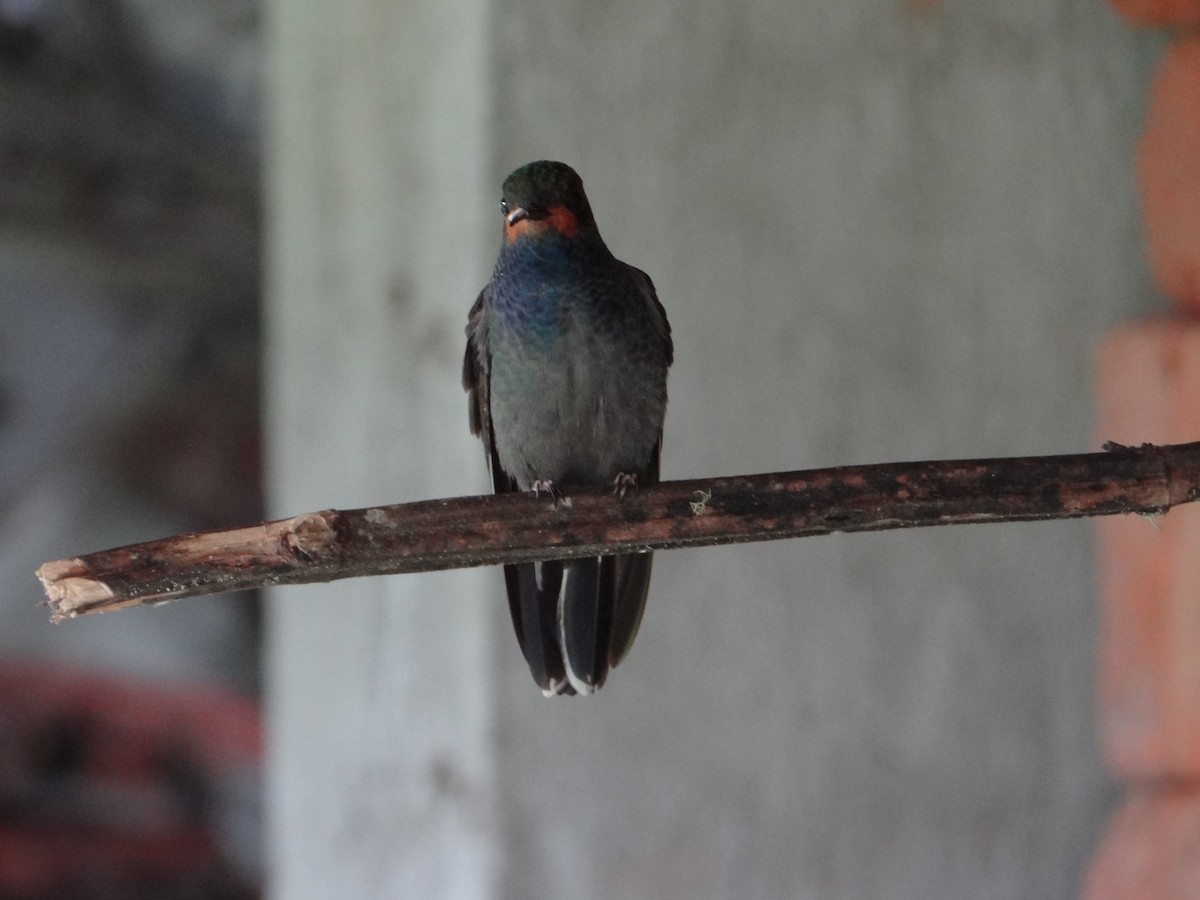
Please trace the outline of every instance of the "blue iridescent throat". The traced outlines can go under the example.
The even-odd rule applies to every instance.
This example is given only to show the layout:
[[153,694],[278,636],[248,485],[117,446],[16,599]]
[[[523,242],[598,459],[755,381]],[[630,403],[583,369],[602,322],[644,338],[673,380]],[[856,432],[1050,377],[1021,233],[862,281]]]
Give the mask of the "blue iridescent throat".
[[563,312],[569,307],[580,313],[580,306],[586,306],[587,286],[593,281],[598,262],[601,266],[612,257],[602,242],[579,237],[569,238],[553,233],[521,238],[503,248],[497,260],[491,286],[491,303],[503,328],[519,331],[526,342],[536,346],[552,340],[561,333]]

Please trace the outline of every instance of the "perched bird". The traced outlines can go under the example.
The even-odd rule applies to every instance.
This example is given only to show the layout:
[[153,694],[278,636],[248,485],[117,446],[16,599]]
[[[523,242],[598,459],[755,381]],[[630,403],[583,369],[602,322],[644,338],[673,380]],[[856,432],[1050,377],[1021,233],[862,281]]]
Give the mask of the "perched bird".
[[[486,445],[495,492],[532,491],[557,495],[578,487],[610,485],[619,493],[658,481],[667,372],[674,355],[667,317],[648,275],[616,259],[602,240],[579,175],[563,162],[537,161],[518,168],[505,179],[502,189],[503,242],[493,274],[469,313],[463,383],[469,395],[470,428]],[[518,640],[536,682],[546,695],[593,693],[629,649],[642,618],[653,558],[647,553],[504,566],[509,605]]]

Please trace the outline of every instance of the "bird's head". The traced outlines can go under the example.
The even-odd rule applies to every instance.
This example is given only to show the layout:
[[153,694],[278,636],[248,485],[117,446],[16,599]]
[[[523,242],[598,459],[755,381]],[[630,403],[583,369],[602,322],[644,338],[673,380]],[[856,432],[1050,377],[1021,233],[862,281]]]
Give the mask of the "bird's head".
[[512,172],[505,180],[502,187],[501,211],[503,216],[505,243],[512,243],[520,238],[556,233],[572,239],[582,232],[595,231],[595,222],[579,175],[570,167],[560,162],[538,161],[524,165]]

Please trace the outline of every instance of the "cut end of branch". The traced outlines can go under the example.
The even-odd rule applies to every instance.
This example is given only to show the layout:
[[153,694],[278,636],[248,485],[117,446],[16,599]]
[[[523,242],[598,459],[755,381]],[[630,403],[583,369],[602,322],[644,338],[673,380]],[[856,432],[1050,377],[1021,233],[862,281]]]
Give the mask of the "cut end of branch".
[[47,562],[37,570],[54,622],[135,606],[157,604],[178,597],[247,587],[242,573],[259,574],[252,584],[257,587],[283,570],[301,569],[327,557],[337,544],[336,511],[325,511],[225,531],[184,534],[85,556]]
[[38,568],[36,575],[41,581],[52,612],[51,620],[56,623],[78,616],[98,604],[104,604],[114,599],[114,592],[103,582],[87,576],[88,570],[85,564],[77,558],[47,562]]

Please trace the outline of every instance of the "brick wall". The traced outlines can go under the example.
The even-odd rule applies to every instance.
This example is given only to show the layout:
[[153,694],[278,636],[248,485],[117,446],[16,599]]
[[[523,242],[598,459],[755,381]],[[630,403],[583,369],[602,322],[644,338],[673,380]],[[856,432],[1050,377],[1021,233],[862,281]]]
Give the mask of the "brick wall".
[[[1125,799],[1109,823],[1085,880],[1086,900],[1200,898],[1200,508],[1188,507],[1151,522],[1128,517],[1098,523],[1102,616],[1098,696],[1102,747],[1106,762],[1125,787]],[[1173,28],[1152,87],[1143,132],[1135,155],[1148,261],[1157,286],[1170,302],[1170,311],[1155,320],[1132,323],[1111,333],[1098,354],[1099,437],[1120,442],[1176,443],[1200,440],[1200,33],[1199,0],[1114,0],[1114,6],[1135,23]]]

